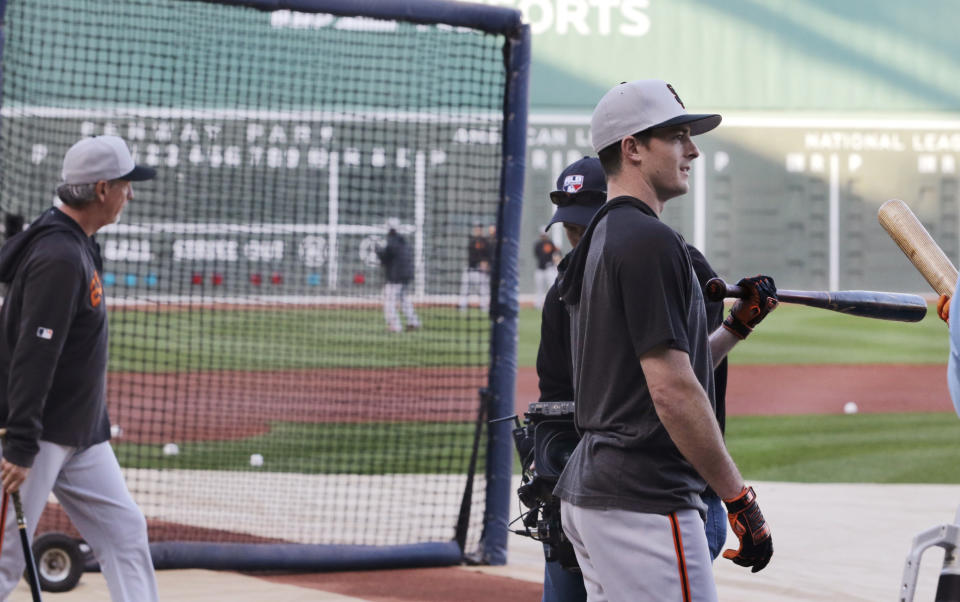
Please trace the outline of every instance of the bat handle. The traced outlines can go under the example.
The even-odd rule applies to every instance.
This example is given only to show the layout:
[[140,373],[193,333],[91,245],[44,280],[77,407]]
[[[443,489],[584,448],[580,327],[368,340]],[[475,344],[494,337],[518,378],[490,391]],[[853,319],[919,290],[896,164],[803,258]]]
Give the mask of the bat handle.
[[721,301],[726,298],[744,298],[749,293],[739,286],[729,284],[725,282],[720,278],[712,278],[704,286],[705,297],[710,301]]
[[18,490],[10,494],[12,498],[14,506],[16,519],[17,519],[18,528],[25,529],[26,525],[20,496]]
[[[9,495],[13,502],[17,524],[24,555],[26,567],[26,576],[30,585],[33,602],[42,602],[41,588],[27,530],[27,526],[22,507],[19,491],[15,491]],[[8,496],[4,493],[0,492],[4,497],[2,505],[2,515],[5,523]],[[6,433],[6,428],[0,428],[0,441],[4,440]],[[1,530],[4,525],[0,525]]]

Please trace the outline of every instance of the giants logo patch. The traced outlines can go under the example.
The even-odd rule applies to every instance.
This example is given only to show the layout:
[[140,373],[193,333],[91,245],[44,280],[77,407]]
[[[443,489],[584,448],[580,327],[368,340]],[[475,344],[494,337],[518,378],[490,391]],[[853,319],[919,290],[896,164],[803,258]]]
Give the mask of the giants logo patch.
[[563,191],[569,193],[575,193],[581,190],[583,186],[584,176],[582,175],[569,175],[565,177],[563,185]]
[[95,269],[94,275],[89,285],[90,297],[91,306],[95,308],[99,306],[102,301],[103,291],[102,283],[98,272]]

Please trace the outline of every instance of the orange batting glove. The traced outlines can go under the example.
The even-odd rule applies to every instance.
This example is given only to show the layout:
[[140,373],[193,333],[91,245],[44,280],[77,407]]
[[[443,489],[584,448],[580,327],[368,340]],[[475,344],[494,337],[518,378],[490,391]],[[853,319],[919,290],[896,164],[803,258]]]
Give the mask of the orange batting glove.
[[951,297],[944,295],[940,295],[937,304],[937,311],[939,318],[949,325],[949,312]]
[[736,498],[724,501],[728,511],[728,518],[732,528],[739,540],[739,548],[735,550],[729,549],[723,552],[723,557],[732,560],[735,564],[745,567],[752,567],[751,572],[755,573],[763,569],[771,559],[773,552],[771,533],[756,501],[756,495],[752,487],[745,487]]
[[745,339],[752,331],[755,326],[771,311],[777,307],[776,287],[774,281],[770,276],[759,275],[749,278],[742,278],[736,284],[748,292],[747,298],[738,299],[732,306],[729,314],[722,324],[724,328],[741,340]]

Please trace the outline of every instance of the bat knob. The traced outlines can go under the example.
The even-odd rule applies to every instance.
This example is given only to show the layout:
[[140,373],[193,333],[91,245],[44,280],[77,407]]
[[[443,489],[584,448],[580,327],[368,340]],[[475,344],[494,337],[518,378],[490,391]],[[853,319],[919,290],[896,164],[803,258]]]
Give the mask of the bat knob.
[[727,291],[727,284],[720,278],[711,278],[704,286],[704,293],[707,300],[715,302],[721,301],[726,297]]

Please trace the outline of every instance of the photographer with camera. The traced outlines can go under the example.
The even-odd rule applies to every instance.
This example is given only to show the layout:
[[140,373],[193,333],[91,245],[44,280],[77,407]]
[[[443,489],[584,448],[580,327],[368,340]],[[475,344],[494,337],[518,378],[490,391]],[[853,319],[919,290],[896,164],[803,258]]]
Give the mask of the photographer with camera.
[[[555,281],[546,293],[542,309],[541,335],[536,364],[541,402],[573,400],[572,368],[569,317],[560,299]],[[557,190],[550,194],[551,201],[557,208],[546,229],[557,223],[562,223],[570,247],[575,248],[593,216],[606,200],[606,181],[600,162],[595,158],[584,157],[565,168],[557,179]],[[570,544],[564,537],[561,542],[544,542],[545,564],[543,602],[584,602],[586,598],[582,576],[577,568]],[[550,495],[544,515],[555,517],[556,523],[550,531],[560,536],[562,532],[560,526],[559,500]]]
[[554,491],[561,500],[564,532],[573,544],[590,600],[622,601],[676,599],[717,600],[703,519],[706,509],[700,495],[708,483],[726,503],[730,524],[739,539],[739,549],[724,552],[724,557],[758,572],[772,557],[772,539],[752,488],[747,487],[725,447],[715,414],[713,368],[776,304],[776,291],[771,278],[760,276],[739,281],[751,295],[735,303],[722,328],[710,334],[701,288],[688,250],[681,236],[658,219],[667,200],[687,193],[691,164],[700,154],[691,137],[717,127],[720,115],[689,115],[672,87],[659,79],[623,83],[606,94],[595,109],[591,125],[593,143],[607,176],[608,198],[563,266],[557,288],[570,313],[576,425],[582,437],[566,465]]

